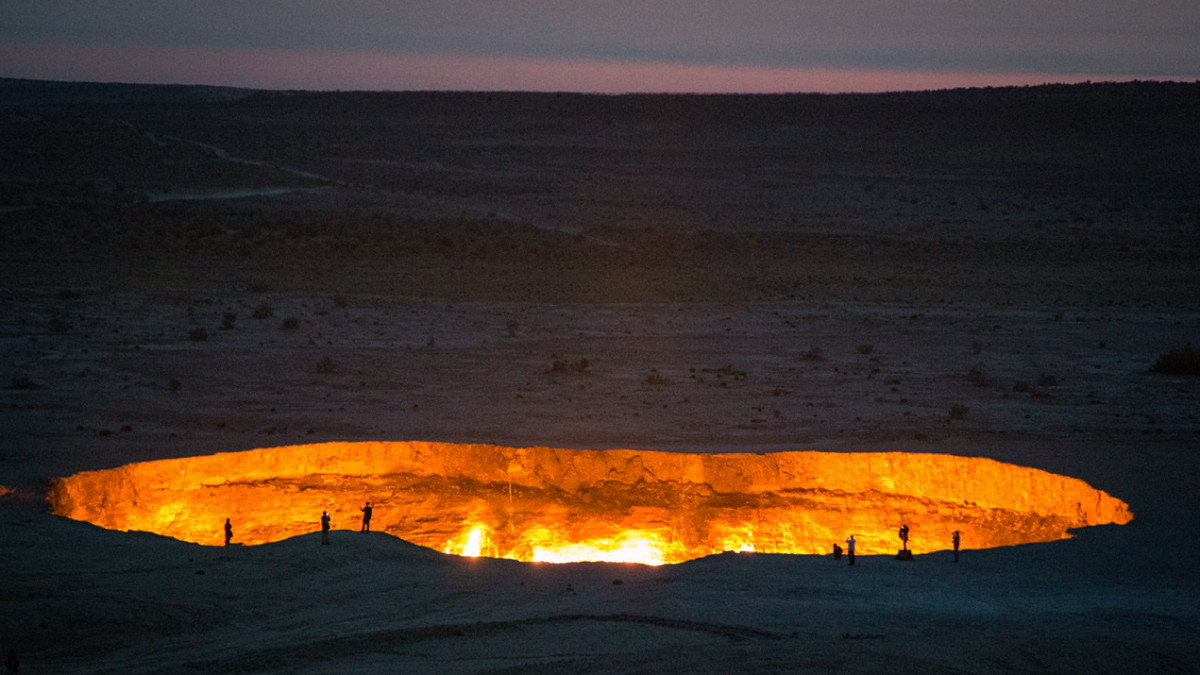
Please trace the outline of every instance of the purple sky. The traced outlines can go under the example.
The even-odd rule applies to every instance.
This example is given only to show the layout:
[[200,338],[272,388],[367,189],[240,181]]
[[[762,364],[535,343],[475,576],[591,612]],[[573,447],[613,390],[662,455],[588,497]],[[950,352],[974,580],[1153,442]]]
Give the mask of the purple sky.
[[1200,0],[661,0],[289,0],[285,1],[227,0],[0,0],[0,76],[46,79],[207,84],[272,88],[721,92],[870,91],[1097,80],[1200,79]]

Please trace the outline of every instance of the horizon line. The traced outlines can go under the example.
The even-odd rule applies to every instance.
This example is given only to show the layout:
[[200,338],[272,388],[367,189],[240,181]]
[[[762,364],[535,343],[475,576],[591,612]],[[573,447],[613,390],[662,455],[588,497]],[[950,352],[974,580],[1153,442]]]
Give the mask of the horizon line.
[[0,42],[0,62],[6,63],[4,78],[65,82],[221,87],[267,91],[346,92],[500,92],[597,94],[866,94],[1094,83],[1200,81],[1176,76],[1130,74],[819,67],[780,67],[745,65],[602,61],[598,60],[365,52],[300,51],[249,48],[149,47],[39,43],[35,45]]
[[256,87],[193,82],[60,79],[50,79],[0,75],[0,81],[19,81],[63,85],[83,85],[137,87],[165,87],[222,89],[271,94],[453,94],[560,95],[597,97],[672,96],[714,97],[793,96],[872,96],[1008,89],[1031,89],[1047,87],[1097,86],[1132,84],[1168,84],[1191,85],[1200,84],[1200,79],[1144,78],[1066,81],[1050,81],[1022,84],[979,84],[920,89],[887,89],[864,91],[636,91],[615,92],[541,89],[438,89],[430,88],[384,89],[337,88],[323,89]]

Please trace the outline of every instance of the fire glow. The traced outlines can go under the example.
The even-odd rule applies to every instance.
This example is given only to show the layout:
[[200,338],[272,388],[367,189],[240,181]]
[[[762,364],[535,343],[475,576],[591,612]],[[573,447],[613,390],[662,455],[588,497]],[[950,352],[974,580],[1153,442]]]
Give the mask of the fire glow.
[[53,513],[115,530],[151,532],[204,545],[222,545],[224,518],[234,523],[236,544],[263,544],[317,531],[322,510],[331,513],[334,529],[358,529],[366,501],[375,507],[371,529],[450,554],[505,558],[533,562],[603,561],[672,564],[727,551],[821,554],[854,533],[860,554],[891,554],[898,548],[897,527],[906,523],[911,529],[910,547],[921,554],[950,548],[952,532],[961,531],[963,548],[985,548],[1067,539],[1071,528],[1132,521],[1129,505],[1077,479],[986,459],[933,454],[784,452],[761,454],[696,454],[625,450],[596,451],[418,442],[319,443],[140,463],[56,479],[49,494]]

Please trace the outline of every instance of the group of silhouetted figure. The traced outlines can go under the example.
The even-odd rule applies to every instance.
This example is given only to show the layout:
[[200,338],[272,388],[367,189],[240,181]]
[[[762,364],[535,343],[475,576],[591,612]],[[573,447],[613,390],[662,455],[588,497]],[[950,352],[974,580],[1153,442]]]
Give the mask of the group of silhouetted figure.
[[[896,560],[912,560],[912,552],[908,547],[908,525],[901,525],[898,533],[900,538],[900,551],[896,553]],[[320,513],[320,545],[329,546],[329,527],[331,520],[327,509]],[[362,532],[371,532],[371,516],[373,509],[369,501],[359,509],[362,513]],[[854,549],[859,542],[851,533],[850,538],[846,539],[845,557],[850,558],[850,566],[854,567]],[[954,562],[959,562],[959,547],[962,542],[961,534],[956,530],[950,536],[950,540],[954,545]],[[226,518],[226,546],[233,542],[233,524]],[[834,543],[833,548],[833,560],[841,560],[842,549],[840,544]]]
[[[362,513],[361,528],[361,532],[370,532],[370,526],[373,513],[373,508],[369,500],[360,510]],[[330,545],[329,534],[331,522],[331,518],[327,511],[323,511],[321,517],[322,545]]]
[[[331,525],[331,517],[327,511],[323,511],[320,520],[321,530],[322,534],[321,541],[321,545],[330,545],[329,533]],[[370,525],[373,513],[373,508],[369,500],[360,510],[362,513],[361,532],[370,532]],[[230,518],[226,518],[224,525],[225,546],[231,546],[233,538],[233,527]]]
[[[843,551],[847,555],[849,566],[855,566],[856,547],[857,541],[853,533],[846,541],[845,551],[838,542],[833,544],[833,559],[838,560],[842,559]],[[908,525],[904,524],[899,528],[898,533],[902,546],[896,557],[897,560],[912,560],[912,553],[908,545],[910,529]],[[956,529],[952,534],[953,559],[956,564],[960,560],[961,533]]]

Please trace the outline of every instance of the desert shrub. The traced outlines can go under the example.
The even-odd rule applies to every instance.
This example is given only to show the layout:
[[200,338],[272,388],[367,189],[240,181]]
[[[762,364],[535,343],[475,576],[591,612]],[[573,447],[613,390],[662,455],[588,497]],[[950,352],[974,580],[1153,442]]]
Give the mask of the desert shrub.
[[168,385],[170,392],[176,392],[180,390],[182,385],[180,381],[174,378],[170,378]]
[[979,367],[973,367],[968,372],[968,379],[971,384],[977,387],[985,387],[988,385],[988,381],[985,375]]
[[747,376],[746,372],[737,369],[732,366],[732,364],[726,364],[721,367],[714,369],[702,369],[702,373],[710,373],[725,377],[730,377],[737,381],[745,380]]
[[221,327],[224,330],[230,330],[234,328],[236,320],[236,314],[232,312],[224,312],[222,316]]
[[817,347],[812,347],[801,355],[802,360],[809,361],[821,361],[823,358],[823,352],[821,348]]
[[208,339],[208,334],[206,329],[202,327],[191,329],[188,334],[188,339],[192,341],[204,341]]
[[349,297],[343,294],[338,294],[333,297],[334,306],[340,309],[346,309],[349,305]]
[[969,408],[967,406],[960,404],[954,404],[950,407],[949,414],[949,420],[961,420],[965,419],[969,412]]
[[37,389],[38,385],[30,378],[26,376],[12,376],[10,388],[16,390],[30,390]]
[[1059,385],[1060,381],[1058,377],[1051,374],[1042,373],[1039,377],[1036,384],[1040,387],[1051,387]]
[[1183,347],[1162,353],[1150,370],[1155,373],[1171,375],[1200,375],[1200,352],[1190,342]]
[[298,330],[301,324],[300,319],[293,317],[289,317],[284,319],[280,326],[280,329],[286,331],[293,331]]
[[858,354],[865,355],[870,355],[873,351],[873,345],[869,344],[861,344],[857,346],[856,351]]
[[315,372],[322,374],[328,374],[334,372],[336,369],[336,365],[333,359],[328,356],[324,356],[315,364]]
[[646,379],[646,384],[656,386],[669,384],[669,380],[660,374],[656,369],[652,369]]
[[263,320],[271,318],[273,315],[273,308],[268,302],[262,302],[252,311],[252,318],[258,320]]
[[509,319],[506,324],[506,333],[508,337],[516,337],[520,325],[518,321],[514,319]]
[[552,363],[549,373],[566,373],[570,372],[579,373],[587,373],[590,367],[590,362],[585,358],[572,362],[562,359],[556,358]]

